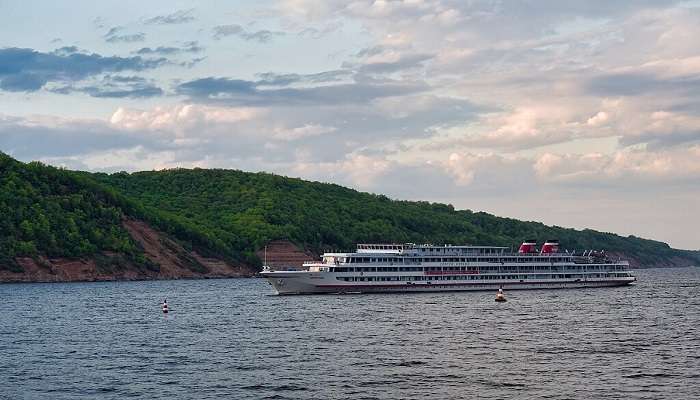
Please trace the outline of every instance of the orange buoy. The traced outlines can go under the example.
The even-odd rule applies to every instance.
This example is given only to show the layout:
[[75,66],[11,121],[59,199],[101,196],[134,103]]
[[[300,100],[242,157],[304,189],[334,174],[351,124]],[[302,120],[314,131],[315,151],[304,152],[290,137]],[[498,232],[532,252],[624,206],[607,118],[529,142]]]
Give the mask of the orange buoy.
[[500,288],[499,287],[495,300],[497,302],[506,302],[506,298],[505,297],[502,289]]

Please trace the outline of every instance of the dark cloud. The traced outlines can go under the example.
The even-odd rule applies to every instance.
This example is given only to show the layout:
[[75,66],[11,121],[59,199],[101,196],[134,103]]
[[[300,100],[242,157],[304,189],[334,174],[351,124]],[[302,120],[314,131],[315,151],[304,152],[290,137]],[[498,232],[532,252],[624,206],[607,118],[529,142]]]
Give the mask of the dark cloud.
[[379,45],[378,46],[374,46],[365,48],[356,53],[355,56],[360,58],[364,57],[368,57],[376,55],[383,53],[387,49],[383,46]]
[[676,146],[687,145],[693,143],[700,143],[700,131],[674,131],[673,133],[659,132],[646,132],[641,134],[622,136],[619,140],[620,146],[631,146],[641,144],[645,144],[647,150],[658,150]]
[[334,70],[311,74],[278,74],[270,72],[256,74],[260,79],[257,83],[258,85],[271,86],[286,86],[298,83],[314,83],[333,82],[340,81],[353,75],[354,73],[349,70]]
[[197,98],[215,96],[228,93],[235,93],[239,94],[243,93],[250,94],[254,94],[257,90],[255,89],[256,83],[251,81],[239,80],[234,79],[209,77],[186,82],[177,86],[177,91],[182,94]]
[[148,25],[160,25],[179,24],[191,22],[195,20],[195,17],[192,15],[195,9],[189,9],[187,10],[180,10],[167,15],[163,15],[157,16],[144,20],[144,23]]
[[259,89],[258,85],[265,85],[259,82],[222,78],[209,77],[186,82],[177,86],[176,93],[190,97],[190,99],[232,105],[254,105],[291,104],[302,105],[362,103],[379,98],[403,95],[429,90],[429,86],[422,82],[370,81],[302,88],[266,89]]
[[145,34],[141,33],[127,34],[123,33],[124,27],[118,26],[116,27],[112,27],[103,37],[106,41],[111,43],[124,42],[128,43],[135,42],[140,42],[145,40]]
[[677,101],[672,105],[664,108],[668,111],[687,115],[700,116],[700,98],[697,96],[691,96],[684,98],[676,99]]
[[154,59],[145,59],[141,57],[119,57],[115,56],[107,57],[96,54],[79,53],[75,47],[64,47],[50,53],[43,53],[32,49],[22,48],[8,48],[0,49],[0,89],[10,91],[37,91],[49,82],[73,82],[104,73],[126,71],[140,71],[155,68],[167,62],[164,58]]
[[284,35],[284,32],[265,30],[260,30],[253,32],[249,32],[240,25],[233,24],[231,25],[221,25],[213,28],[213,38],[218,40],[228,36],[235,36],[248,41],[257,41],[261,43],[269,42],[273,37]]
[[29,92],[39,90],[47,81],[39,74],[18,73],[3,77],[0,81],[0,89],[7,91],[24,91]]
[[186,68],[192,68],[192,67],[206,59],[208,57],[195,57],[190,60],[181,62],[180,61],[179,65]]
[[112,81],[112,82],[123,83],[142,83],[146,82],[146,79],[142,77],[136,76],[109,76],[105,78],[108,79]]
[[254,32],[241,35],[245,40],[257,41],[261,43],[265,43],[270,41],[274,36],[281,36],[285,34],[282,32],[266,30],[260,30]]
[[[433,58],[433,55],[423,54],[410,54],[412,55],[402,56],[399,60],[392,62],[381,62],[364,64],[358,67],[358,73],[377,74],[382,74],[391,73],[414,68],[422,67],[423,63]],[[353,67],[349,64],[345,64],[344,67]]]
[[394,61],[382,62],[358,63],[352,62],[344,62],[342,66],[343,68],[356,70],[359,74],[384,74],[396,72],[404,70],[422,67],[425,62],[434,58],[434,55],[425,53],[406,53],[402,50],[380,45],[364,48],[357,52],[354,57],[360,59],[364,59],[375,56],[396,51],[401,55],[398,60]]
[[185,42],[182,47],[163,46],[159,46],[155,48],[144,47],[134,52],[135,54],[144,55],[161,55],[165,56],[170,55],[175,55],[185,53],[197,53],[203,51],[204,47],[200,46],[197,41]]
[[298,32],[297,35],[303,37],[310,37],[316,39],[324,37],[342,28],[343,27],[343,23],[339,21],[332,21],[319,28],[312,27],[308,27]]
[[51,53],[53,54],[61,56],[69,56],[76,53],[81,53],[81,50],[76,46],[65,46],[56,49]]
[[172,55],[177,54],[183,51],[183,49],[178,47],[159,46],[155,48],[145,47],[138,50],[133,53],[143,55],[151,55],[155,54],[164,55]]
[[591,78],[586,84],[585,89],[590,93],[601,96],[632,96],[668,92],[691,94],[700,92],[700,77],[696,76],[685,76],[669,78],[660,77],[650,73],[618,73],[601,75]]
[[162,89],[154,86],[146,86],[144,87],[137,87],[129,89],[115,90],[105,90],[105,88],[99,87],[95,87],[85,88],[83,91],[93,97],[102,98],[143,98],[159,96],[163,94]]
[[216,39],[220,39],[227,36],[234,35],[240,35],[246,32],[241,25],[233,24],[235,25],[225,25],[217,26],[213,28],[213,37]]
[[106,75],[98,84],[66,86],[51,90],[57,93],[66,94],[74,92],[84,93],[92,97],[101,98],[143,98],[159,96],[163,94],[162,89],[158,87],[152,82],[142,77],[132,76]]

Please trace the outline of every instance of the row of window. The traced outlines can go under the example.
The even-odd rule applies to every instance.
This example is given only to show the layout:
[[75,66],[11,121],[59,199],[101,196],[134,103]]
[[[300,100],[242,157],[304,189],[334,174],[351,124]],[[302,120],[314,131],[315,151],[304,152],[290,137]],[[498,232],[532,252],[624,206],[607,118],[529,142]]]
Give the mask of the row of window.
[[445,254],[462,252],[460,253],[467,253],[490,254],[499,254],[503,253],[506,249],[498,248],[463,248],[445,247],[441,248],[440,247],[436,248],[422,248],[412,249],[418,251],[422,253],[441,253]]
[[433,277],[423,276],[381,276],[369,277],[365,276],[351,277],[336,277],[337,280],[351,282],[370,282],[415,281],[472,281],[495,280],[518,280],[523,281],[528,280],[551,279],[571,279],[596,278],[623,277],[629,276],[628,274],[612,273],[597,274],[549,274],[527,275],[495,275],[447,276],[437,276]]
[[553,263],[569,261],[571,258],[561,257],[524,257],[502,258],[486,258],[482,257],[478,258],[456,257],[376,257],[354,256],[343,259],[341,256],[340,262],[350,263],[382,263],[405,264],[427,263],[431,262],[452,263],[481,262],[504,263],[522,263],[545,262]]
[[447,247],[408,247],[401,245],[386,245],[364,244],[358,244],[357,248],[363,250],[410,250],[422,253],[441,253],[445,254],[454,253],[468,253],[491,254],[499,254],[506,250],[502,248],[469,248]]
[[457,273],[492,272],[505,272],[509,273],[528,272],[535,272],[538,270],[543,270],[556,272],[575,271],[606,271],[625,270],[625,267],[621,265],[578,265],[556,266],[527,266],[497,265],[495,266],[473,266],[469,267],[465,266],[437,267],[439,266],[421,267],[387,266],[377,267],[349,267],[339,266],[330,268],[330,272],[403,272],[407,271],[426,272],[435,272],[439,271],[445,273],[453,272]]
[[399,250],[404,249],[404,245],[386,245],[366,244],[358,244],[357,247],[359,249],[385,250]]

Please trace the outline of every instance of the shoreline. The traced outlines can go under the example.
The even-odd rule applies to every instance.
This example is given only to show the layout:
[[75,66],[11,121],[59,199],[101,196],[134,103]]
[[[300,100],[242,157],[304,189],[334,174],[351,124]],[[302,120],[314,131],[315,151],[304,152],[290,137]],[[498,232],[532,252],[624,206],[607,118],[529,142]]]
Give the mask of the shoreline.
[[[159,281],[184,281],[207,280],[240,279],[265,279],[256,273],[249,275],[213,276],[194,276],[151,278],[133,278],[121,279],[117,278],[111,279],[89,279],[67,280],[24,280],[20,279],[14,280],[7,280],[0,277],[0,285],[7,284],[33,284],[40,283],[44,284],[77,283],[90,283],[113,282],[136,282]],[[700,264],[696,265],[659,265],[644,267],[633,268],[633,270],[664,269],[681,268],[700,268]]]

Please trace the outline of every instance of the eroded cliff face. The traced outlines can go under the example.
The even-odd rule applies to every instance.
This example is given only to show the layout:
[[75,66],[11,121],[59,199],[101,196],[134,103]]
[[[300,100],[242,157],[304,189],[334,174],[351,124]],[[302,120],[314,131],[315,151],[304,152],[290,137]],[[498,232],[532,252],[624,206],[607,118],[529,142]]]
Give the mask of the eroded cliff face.
[[319,256],[309,251],[304,250],[288,240],[276,240],[268,242],[266,249],[259,250],[256,254],[264,264],[266,258],[267,265],[276,270],[285,269],[302,269],[302,264],[306,261],[317,261]]
[[145,222],[131,219],[124,219],[123,225],[133,239],[143,247],[145,256],[153,263],[151,267],[138,266],[115,253],[104,253],[97,257],[74,260],[62,258],[51,259],[43,257],[31,258],[16,258],[17,264],[22,267],[23,272],[13,272],[7,269],[0,269],[0,282],[62,282],[95,281],[204,278],[249,277],[255,274],[255,269],[247,265],[234,265],[223,260],[204,257],[193,251],[188,251],[164,234],[154,229]]

